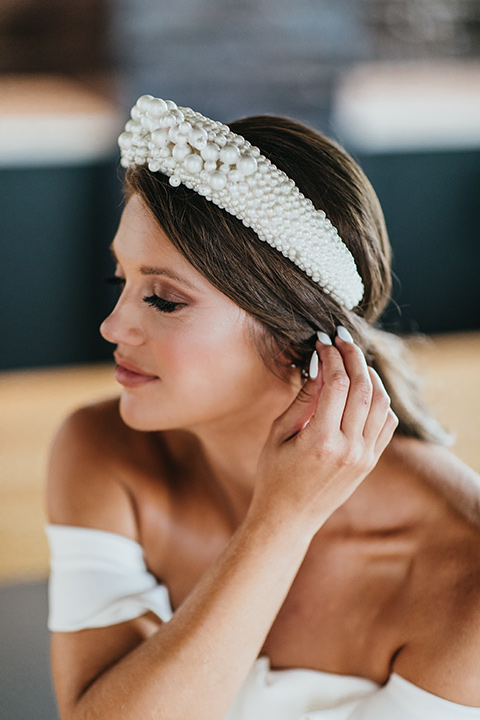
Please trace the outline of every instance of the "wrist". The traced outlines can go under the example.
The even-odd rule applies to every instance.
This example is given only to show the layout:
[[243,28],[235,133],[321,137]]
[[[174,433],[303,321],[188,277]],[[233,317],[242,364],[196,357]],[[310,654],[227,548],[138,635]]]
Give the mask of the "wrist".
[[314,536],[326,519],[320,521],[316,518],[307,517],[306,513],[300,512],[288,505],[278,503],[274,506],[270,503],[266,503],[254,495],[244,523],[249,532],[259,527],[270,537],[278,536],[306,551]]

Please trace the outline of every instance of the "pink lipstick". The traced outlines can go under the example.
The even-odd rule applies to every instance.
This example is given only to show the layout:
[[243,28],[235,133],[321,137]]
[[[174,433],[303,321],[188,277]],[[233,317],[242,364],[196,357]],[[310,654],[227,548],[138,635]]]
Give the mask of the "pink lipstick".
[[150,374],[127,360],[115,354],[115,359],[117,363],[115,371],[115,378],[118,383],[125,387],[132,388],[139,387],[159,379],[158,377]]

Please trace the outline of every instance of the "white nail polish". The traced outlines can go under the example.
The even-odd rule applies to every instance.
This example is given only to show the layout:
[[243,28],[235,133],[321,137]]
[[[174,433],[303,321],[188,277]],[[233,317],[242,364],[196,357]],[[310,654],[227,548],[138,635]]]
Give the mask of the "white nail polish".
[[342,326],[338,326],[337,329],[337,334],[339,338],[348,343],[352,343],[354,342],[353,338],[350,333],[346,328]]
[[310,360],[309,369],[309,377],[314,380],[318,377],[319,365],[319,358],[317,353],[315,349],[312,355]]
[[317,335],[318,339],[322,344],[327,345],[332,345],[332,342],[330,338],[326,333],[321,331],[317,331]]

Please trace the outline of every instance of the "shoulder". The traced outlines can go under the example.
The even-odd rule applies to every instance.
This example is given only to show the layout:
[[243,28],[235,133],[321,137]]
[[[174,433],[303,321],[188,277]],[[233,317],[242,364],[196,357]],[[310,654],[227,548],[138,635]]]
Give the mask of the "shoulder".
[[52,444],[48,473],[47,492],[47,509],[49,522],[59,524],[92,527],[122,534],[135,540],[139,539],[134,487],[131,481],[132,471],[128,469],[136,464],[136,456],[142,453],[137,449],[142,443],[142,434],[127,427],[120,417],[117,399],[84,407],[71,414],[61,425]]
[[402,452],[409,451],[405,464],[410,470],[410,478],[419,496],[418,546],[410,569],[407,631],[404,644],[396,656],[393,668],[396,673],[434,694],[457,703],[476,706],[480,706],[480,690],[478,671],[480,663],[480,479],[478,475],[446,449],[407,439],[403,444]]
[[444,447],[409,438],[399,437],[391,444],[390,455],[390,462],[400,480],[401,485],[407,487],[411,494],[426,506],[421,510],[430,509],[429,516],[436,512],[457,514],[459,522],[464,522],[480,532],[480,475]]

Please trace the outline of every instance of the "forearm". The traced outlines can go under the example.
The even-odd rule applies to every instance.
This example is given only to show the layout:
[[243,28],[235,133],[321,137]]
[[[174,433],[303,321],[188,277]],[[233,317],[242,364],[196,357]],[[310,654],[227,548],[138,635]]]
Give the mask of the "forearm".
[[151,718],[158,720],[213,720],[222,718],[237,693],[259,652],[307,551],[312,535],[298,519],[276,518],[250,513],[225,550],[170,621],[94,681],[78,701],[68,718],[72,720],[114,720],[133,720]]

